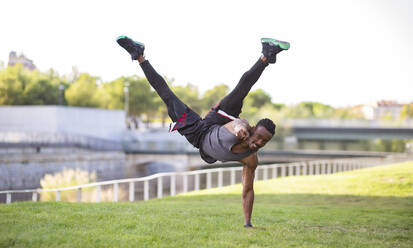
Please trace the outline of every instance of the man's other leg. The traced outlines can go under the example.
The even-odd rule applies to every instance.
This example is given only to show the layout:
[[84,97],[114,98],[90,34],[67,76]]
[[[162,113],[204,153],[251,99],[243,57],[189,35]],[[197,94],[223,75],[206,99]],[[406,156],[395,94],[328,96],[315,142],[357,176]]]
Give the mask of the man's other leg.
[[184,113],[188,107],[173,93],[163,78],[157,73],[148,60],[144,60],[140,65],[148,81],[158,94],[166,105],[168,110],[168,114],[172,120],[172,121],[176,122],[180,117]]
[[202,126],[201,118],[198,114],[193,111],[176,96],[171,90],[168,86],[164,79],[159,75],[147,60],[143,59],[138,59],[141,67],[146,77],[151,85],[155,90],[167,106],[168,114],[172,120],[175,124],[174,128],[169,131],[177,130],[180,134],[185,136],[188,141],[193,145],[198,148],[199,146],[199,136]]
[[218,108],[230,115],[238,117],[241,112],[242,104],[244,99],[261,75],[268,63],[275,63],[277,54],[282,51],[290,49],[290,44],[287,42],[277,40],[269,38],[261,38],[262,48],[262,56],[254,65],[250,70],[244,73],[239,82],[232,92],[223,99],[219,104]]
[[240,114],[244,99],[247,95],[253,86],[257,81],[268,64],[266,61],[265,57],[261,57],[253,66],[251,69],[244,73],[236,87],[226,96],[222,99],[218,105],[217,109],[219,109],[230,115],[238,118],[239,114]]
[[134,41],[130,38],[126,36],[119,36],[117,39],[117,43],[131,55],[132,60],[138,60],[141,67],[144,72],[146,77],[151,85],[155,90],[167,106],[169,116],[176,124],[173,130],[177,130],[182,135],[184,135],[189,142],[196,147],[199,147],[199,142],[202,130],[204,125],[199,115],[193,111],[179,99],[176,96],[170,89],[163,78],[156,72],[149,62],[143,56],[145,48],[143,43]]

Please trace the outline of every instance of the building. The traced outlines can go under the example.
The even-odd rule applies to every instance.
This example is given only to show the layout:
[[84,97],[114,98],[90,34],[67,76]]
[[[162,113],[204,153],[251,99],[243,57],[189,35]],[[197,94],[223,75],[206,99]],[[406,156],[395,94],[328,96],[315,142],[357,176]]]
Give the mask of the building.
[[18,57],[15,51],[11,51],[9,54],[9,59],[8,66],[14,66],[14,65],[19,63],[23,65],[26,68],[30,70],[32,70],[36,69],[36,67],[33,62],[33,61],[29,59],[22,54],[21,53]]
[[396,101],[387,100],[384,100],[371,104],[360,105],[353,107],[359,109],[367,120],[381,120],[385,119],[390,120],[395,120],[399,119],[403,106],[403,105],[396,102]]
[[79,137],[88,137],[96,139],[102,139],[114,141],[122,141],[125,130],[126,132],[125,121],[125,112],[122,110],[113,110],[79,107],[55,106],[0,106],[0,134],[25,134],[20,137],[35,137],[39,138],[62,134]]
[[392,118],[390,119],[395,120],[399,119],[401,111],[402,111],[403,105],[398,103],[394,101],[387,101],[383,100],[376,103],[375,115],[376,119],[387,118]]

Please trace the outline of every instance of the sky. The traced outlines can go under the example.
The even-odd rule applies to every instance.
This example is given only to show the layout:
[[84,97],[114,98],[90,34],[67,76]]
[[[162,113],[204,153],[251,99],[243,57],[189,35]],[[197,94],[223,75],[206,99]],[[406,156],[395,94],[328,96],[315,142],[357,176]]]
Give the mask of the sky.
[[173,79],[175,85],[195,84],[202,93],[216,85],[224,83],[233,88],[243,73],[251,67],[261,54],[260,38],[269,37],[291,42],[291,49],[278,55],[276,64],[268,66],[253,89],[264,89],[272,98],[272,102],[292,104],[304,101],[317,101],[337,107],[372,103],[379,100],[392,100],[404,103],[413,102],[413,0],[353,0],[230,1],[182,1],[178,0],[170,1],[93,1],[61,0],[57,1],[3,0],[0,6],[0,60],[7,64],[10,50],[22,53],[34,61],[39,70],[45,71],[52,67],[60,74],[70,74],[74,65],[81,72],[86,72],[99,77],[106,82],[122,76],[138,75],[144,76],[136,61],[132,62],[129,55],[116,44],[116,36],[126,35],[145,44],[146,57],[160,74]]

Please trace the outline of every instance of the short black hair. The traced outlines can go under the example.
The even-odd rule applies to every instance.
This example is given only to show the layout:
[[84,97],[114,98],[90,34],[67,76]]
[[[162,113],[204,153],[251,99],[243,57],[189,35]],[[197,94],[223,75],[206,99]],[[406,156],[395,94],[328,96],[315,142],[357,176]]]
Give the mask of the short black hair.
[[259,127],[257,126],[261,126],[265,127],[273,136],[275,133],[275,128],[276,126],[273,121],[267,118],[263,118],[265,119],[262,119],[258,122],[256,126]]

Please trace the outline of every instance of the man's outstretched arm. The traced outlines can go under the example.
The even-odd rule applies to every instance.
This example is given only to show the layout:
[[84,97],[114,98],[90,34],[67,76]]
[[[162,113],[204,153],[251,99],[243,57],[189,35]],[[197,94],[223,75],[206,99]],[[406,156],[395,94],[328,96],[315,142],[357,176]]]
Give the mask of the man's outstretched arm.
[[244,164],[242,177],[243,185],[242,197],[242,201],[244,216],[244,227],[252,227],[251,221],[251,217],[253,208],[254,196],[253,184],[254,182],[255,170],[258,164],[257,154],[255,153],[240,161]]

